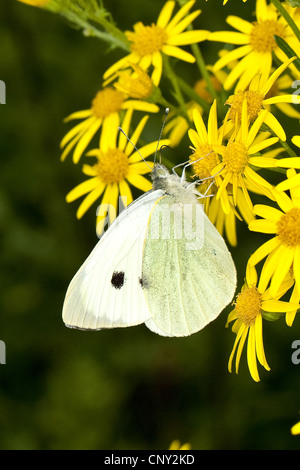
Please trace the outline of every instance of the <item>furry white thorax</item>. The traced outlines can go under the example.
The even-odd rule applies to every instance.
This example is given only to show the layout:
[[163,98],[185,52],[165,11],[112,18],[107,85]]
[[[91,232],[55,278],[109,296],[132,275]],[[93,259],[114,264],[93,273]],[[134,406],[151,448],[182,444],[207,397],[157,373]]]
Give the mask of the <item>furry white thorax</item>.
[[201,196],[195,188],[194,185],[188,182],[184,179],[180,177],[176,174],[170,174],[166,167],[160,164],[156,164],[152,171],[151,175],[153,182],[153,190],[157,190],[160,189],[164,191],[164,193],[169,195],[184,203],[188,203],[192,204],[198,201],[199,194]]

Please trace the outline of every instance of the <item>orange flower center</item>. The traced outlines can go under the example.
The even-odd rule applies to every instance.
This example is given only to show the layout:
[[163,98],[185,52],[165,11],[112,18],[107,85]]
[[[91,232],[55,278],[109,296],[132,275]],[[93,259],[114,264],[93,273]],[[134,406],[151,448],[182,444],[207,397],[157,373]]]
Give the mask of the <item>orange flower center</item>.
[[300,244],[300,209],[295,207],[291,209],[281,216],[281,217],[277,223],[277,235],[281,242],[286,245],[295,247],[295,246]]
[[253,23],[253,27],[250,36],[250,43],[255,51],[261,53],[271,52],[278,47],[274,38],[274,34],[284,39],[285,35],[285,29],[284,25],[277,22],[273,20],[267,20],[259,23],[257,22]]
[[201,180],[209,177],[212,175],[212,171],[220,162],[217,154],[213,151],[211,146],[208,144],[206,144],[201,146],[194,149],[194,153],[190,157],[190,162],[196,162],[192,165],[192,169],[195,175]]
[[125,33],[131,44],[131,51],[136,53],[141,57],[152,54],[161,50],[167,39],[167,35],[166,31],[162,28],[153,23],[151,26],[146,26],[140,22],[134,26],[135,31],[133,32],[129,31]]
[[244,324],[248,326],[252,325],[257,317],[261,312],[261,295],[256,287],[252,286],[253,287],[245,287],[240,294],[238,294],[235,304],[235,311],[238,319],[240,319]]
[[261,110],[264,97],[256,91],[248,90],[244,92],[239,91],[234,95],[230,97],[230,100],[226,103],[230,105],[229,118],[234,121],[237,119],[238,122],[241,122],[242,108],[243,102],[245,98],[247,101],[247,109],[248,115],[251,121],[253,121],[257,118],[258,114]]
[[248,159],[248,155],[247,150],[244,144],[239,142],[228,142],[223,157],[223,162],[225,166],[227,171],[233,173],[239,173],[243,172],[247,164]]
[[97,170],[100,178],[104,183],[106,185],[113,183],[118,183],[124,180],[128,173],[129,164],[128,159],[124,152],[117,148],[110,149],[105,153],[100,151],[98,159],[98,163],[96,165]]
[[123,94],[119,91],[111,87],[107,87],[97,93],[95,97],[92,102],[91,110],[95,116],[102,119],[114,112],[118,112],[120,111],[125,98]]

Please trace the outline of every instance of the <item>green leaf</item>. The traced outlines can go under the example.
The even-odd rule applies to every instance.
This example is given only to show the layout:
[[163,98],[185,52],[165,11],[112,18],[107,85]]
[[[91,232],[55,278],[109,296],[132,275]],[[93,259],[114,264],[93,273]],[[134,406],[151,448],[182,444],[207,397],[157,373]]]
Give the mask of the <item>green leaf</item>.
[[293,63],[300,72],[300,60],[299,58],[292,48],[288,45],[286,41],[280,37],[276,35],[274,35],[274,38],[278,46],[285,54],[288,58],[291,58],[296,56],[297,58]]

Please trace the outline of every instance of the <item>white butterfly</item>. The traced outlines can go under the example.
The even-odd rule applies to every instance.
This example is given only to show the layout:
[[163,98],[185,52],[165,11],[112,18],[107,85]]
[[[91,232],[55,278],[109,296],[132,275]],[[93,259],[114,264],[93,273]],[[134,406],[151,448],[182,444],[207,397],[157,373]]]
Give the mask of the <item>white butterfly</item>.
[[236,271],[234,263],[223,239],[217,230],[204,213],[202,206],[198,201],[199,194],[194,187],[176,174],[170,174],[164,166],[157,164],[152,171],[153,189],[140,197],[122,211],[115,221],[107,230],[71,282],[67,291],[63,308],[63,321],[68,327],[91,330],[119,327],[126,327],[144,323],[150,330],[164,336],[188,336],[200,330],[217,317],[232,299],[236,288]]

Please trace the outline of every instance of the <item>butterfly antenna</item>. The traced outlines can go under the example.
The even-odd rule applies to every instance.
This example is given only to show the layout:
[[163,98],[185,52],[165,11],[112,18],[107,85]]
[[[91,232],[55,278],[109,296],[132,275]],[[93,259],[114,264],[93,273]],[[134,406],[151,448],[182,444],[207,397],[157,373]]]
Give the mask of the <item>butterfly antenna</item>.
[[123,129],[120,127],[118,127],[118,130],[126,137],[128,141],[133,147],[138,154],[141,158],[147,165],[150,169],[152,172],[152,168],[145,159],[140,152],[136,146],[130,139]]
[[170,110],[169,108],[165,108],[165,114],[163,122],[160,133],[154,157],[154,163],[155,165],[157,153],[159,148],[159,146],[162,136],[163,131],[166,121],[168,115]]

